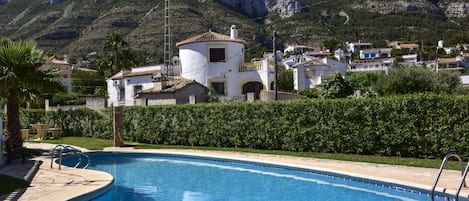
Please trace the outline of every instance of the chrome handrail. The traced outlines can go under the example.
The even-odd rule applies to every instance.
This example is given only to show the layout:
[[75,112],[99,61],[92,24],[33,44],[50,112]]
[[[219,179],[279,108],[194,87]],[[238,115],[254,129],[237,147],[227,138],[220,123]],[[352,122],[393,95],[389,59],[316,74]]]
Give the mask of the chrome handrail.
[[465,179],[468,173],[469,169],[469,161],[468,164],[466,166],[465,170],[463,174],[457,190],[456,195],[456,201],[458,201],[459,194],[463,186],[466,187],[467,187],[465,181]]
[[[443,170],[448,160],[449,159],[453,157],[457,159],[458,159],[460,168],[461,170],[461,174],[463,177],[464,179],[464,172],[465,172],[462,159],[461,158],[461,157],[454,153],[448,153],[444,158],[442,162],[438,173],[433,185],[431,194],[432,200],[433,201],[434,199],[435,193],[435,189],[436,187]],[[466,185],[463,178],[462,182],[462,184],[463,182],[465,187]],[[458,199],[456,196],[456,200]]]
[[54,156],[58,150],[59,152],[59,157],[58,155],[59,160],[58,165],[59,163],[59,168],[57,169],[61,170],[62,160],[64,152],[65,153],[70,153],[78,156],[78,162],[74,165],[74,169],[75,168],[79,167],[82,163],[83,162],[83,158],[84,156],[87,160],[87,162],[83,169],[86,169],[89,165],[91,161],[90,160],[89,156],[81,151],[71,146],[67,145],[56,145],[51,151],[51,168],[53,168],[53,163]]

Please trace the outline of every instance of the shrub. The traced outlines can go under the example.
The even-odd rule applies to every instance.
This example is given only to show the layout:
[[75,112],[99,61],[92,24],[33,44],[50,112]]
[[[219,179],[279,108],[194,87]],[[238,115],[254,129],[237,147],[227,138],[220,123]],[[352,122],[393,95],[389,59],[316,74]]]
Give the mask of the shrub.
[[[310,152],[323,152],[396,156],[427,158],[441,157],[450,152],[457,152],[469,157],[469,114],[469,96],[425,95],[418,95],[365,99],[306,99],[290,102],[217,103],[209,104],[141,107],[125,107],[124,112],[124,139],[146,143],[180,145],[231,147],[242,147]],[[39,110],[23,111],[21,121],[25,124],[45,119],[55,126],[63,128],[65,135],[85,136],[105,138],[112,138],[112,113],[110,109],[99,112],[87,109],[69,111],[45,112]]]

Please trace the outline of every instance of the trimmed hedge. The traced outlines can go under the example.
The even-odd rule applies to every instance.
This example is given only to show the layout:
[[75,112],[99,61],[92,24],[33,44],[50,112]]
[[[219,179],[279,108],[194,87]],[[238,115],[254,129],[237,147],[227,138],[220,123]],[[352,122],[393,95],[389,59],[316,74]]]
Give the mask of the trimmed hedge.
[[[469,153],[469,96],[414,95],[373,99],[309,100],[289,102],[222,103],[212,104],[166,106],[136,107],[125,107],[124,112],[124,127],[126,139],[145,143],[229,147],[237,146],[261,149],[274,149],[291,151],[366,154],[427,158],[440,157],[452,151],[468,157]],[[24,111],[21,115],[25,125],[47,118],[54,126],[63,128],[66,135],[112,138],[112,113],[110,109],[100,112],[84,109],[71,111],[48,112],[47,116],[39,117],[36,111]]]

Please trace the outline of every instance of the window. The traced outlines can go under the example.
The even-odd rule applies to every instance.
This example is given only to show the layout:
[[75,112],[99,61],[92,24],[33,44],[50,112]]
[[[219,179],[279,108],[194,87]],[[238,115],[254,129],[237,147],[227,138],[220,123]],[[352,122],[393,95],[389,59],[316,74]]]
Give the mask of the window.
[[225,83],[223,82],[213,82],[212,81],[211,86],[215,91],[217,94],[218,95],[223,95],[224,97],[225,93]]
[[142,91],[142,85],[135,85],[134,88],[134,96],[135,96],[140,92]]
[[125,99],[125,87],[124,89],[123,87],[119,89],[119,96],[118,101],[124,101]]
[[210,55],[209,56],[209,61],[212,62],[225,62],[225,48],[210,48],[209,51]]
[[315,78],[316,76],[316,71],[314,70],[306,70],[305,73],[305,77],[308,78]]

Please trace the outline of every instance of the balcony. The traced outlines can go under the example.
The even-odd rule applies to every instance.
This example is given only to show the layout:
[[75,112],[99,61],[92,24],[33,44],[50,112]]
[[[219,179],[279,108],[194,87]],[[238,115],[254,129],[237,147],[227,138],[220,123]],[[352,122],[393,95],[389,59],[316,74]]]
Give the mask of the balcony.
[[246,72],[259,71],[263,70],[263,62],[261,61],[253,61],[255,62],[248,63],[244,63],[239,65],[239,72]]

